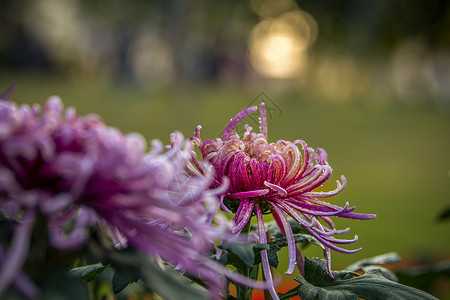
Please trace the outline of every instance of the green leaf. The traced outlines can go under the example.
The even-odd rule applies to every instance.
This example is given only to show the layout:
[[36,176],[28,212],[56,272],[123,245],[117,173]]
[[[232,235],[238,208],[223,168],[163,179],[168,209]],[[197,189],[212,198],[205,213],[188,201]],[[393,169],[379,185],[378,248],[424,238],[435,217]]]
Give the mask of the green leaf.
[[438,222],[447,221],[450,219],[450,207],[448,207],[446,208],[440,212],[440,213],[437,218],[437,220]]
[[[275,253],[282,248],[287,246],[287,242],[286,238],[275,221],[265,223],[266,230],[270,232],[271,240],[268,244],[272,247],[268,251],[269,259],[269,263],[276,268],[278,265],[278,255]],[[291,218],[289,218],[288,221],[294,235],[294,239],[296,244],[301,244],[301,248],[312,244],[319,246],[324,250],[324,246],[302,226],[298,222]],[[252,225],[252,229],[256,230],[256,225]]]
[[369,258],[358,261],[355,263],[345,268],[347,270],[352,271],[363,270],[363,268],[370,265],[383,264],[393,264],[398,262],[401,260],[398,254],[394,252],[392,252]]
[[205,289],[204,289],[198,285],[196,285],[186,278],[182,276],[179,272],[168,269],[161,269],[160,266],[153,261],[148,260],[143,264],[141,264],[142,270],[142,274],[141,281],[144,287],[151,291],[155,291],[157,294],[161,295],[163,299],[172,300],[177,300],[181,299],[186,300],[205,300],[209,299],[209,296]]
[[305,272],[305,277],[306,281],[319,286],[331,284],[336,280],[344,280],[352,278],[354,276],[360,276],[356,273],[351,271],[331,271],[335,279],[331,278],[328,274],[326,266],[326,261],[320,258],[316,258],[310,259],[305,256],[305,264],[304,268]]
[[375,300],[394,299],[392,300],[409,299],[413,300],[426,299],[438,299],[433,296],[415,288],[409,287],[390,280],[385,277],[380,269],[376,268],[369,269],[364,275],[353,277],[351,271],[332,272],[336,279],[331,279],[326,272],[326,261],[323,259],[315,258],[311,260],[305,257],[305,277],[298,276],[294,279],[299,282],[298,294],[302,300],[324,299],[326,300],[345,299],[357,299],[361,298]]
[[[279,258],[277,252],[283,247],[287,246],[287,241],[286,237],[282,236],[272,240],[269,244],[270,248],[268,250],[268,255],[269,263],[272,267],[277,268],[279,263]],[[294,234],[294,237],[295,243],[312,244],[318,245],[322,248],[324,248],[322,244],[316,239],[313,236],[305,234]],[[258,264],[261,260],[257,260]]]
[[[89,300],[89,295],[87,287],[87,284],[86,284],[78,278],[73,276],[69,273],[63,272],[60,270],[50,270],[48,272],[43,273],[41,277],[36,280],[40,290],[41,294],[39,299],[52,300]],[[7,298],[2,298],[3,299],[9,299]]]
[[269,263],[272,267],[277,268],[278,268],[279,260],[278,253],[277,253],[280,249],[280,247],[274,244],[270,244],[269,243],[270,247],[267,253],[268,253],[268,257]]
[[[223,265],[231,264],[240,270],[244,270],[245,268],[254,266],[260,263],[261,259],[258,254],[263,250],[268,250],[269,263],[272,267],[277,268],[279,263],[279,258],[277,252],[283,247],[287,246],[287,240],[281,233],[275,236],[278,236],[268,244],[254,243],[225,243],[220,245],[219,248],[228,251],[221,256],[220,261]],[[305,234],[294,234],[294,239],[296,243],[309,244],[314,244],[324,248],[322,244],[316,239],[313,236]]]
[[100,263],[96,264],[79,267],[74,268],[69,271],[71,275],[82,279],[86,282],[92,281],[94,279],[101,273],[103,272],[103,271],[107,266],[104,265]]
[[443,278],[450,279],[450,261],[443,261],[438,263],[430,265],[426,265],[415,267],[411,269],[399,269],[395,272],[399,279],[401,283],[410,285],[419,288],[426,289],[430,289],[432,286],[438,279]]
[[[295,243],[309,244],[313,244],[318,246],[324,249],[324,246],[314,237],[310,235],[306,234],[294,234],[294,237]],[[283,247],[287,246],[287,241],[286,237],[283,236],[272,240],[269,244],[274,245],[281,249]]]
[[127,272],[116,271],[113,275],[112,282],[113,288],[113,292],[116,294],[120,293],[123,289],[133,282],[137,282],[140,278],[140,274],[133,273]]
[[256,259],[257,255],[263,250],[267,250],[271,247],[267,244],[255,243],[224,243],[220,245],[219,244],[219,248],[228,252],[227,260],[237,268],[242,269],[246,267],[251,267],[258,263]]
[[395,282],[399,282],[399,280],[396,274],[390,270],[384,267],[380,266],[366,266],[368,267],[363,267],[362,269],[365,273],[370,272],[372,271],[370,270],[377,270],[381,272],[381,273],[385,278]]
[[120,250],[108,247],[109,244],[104,245],[101,236],[92,239],[88,245],[90,254],[99,260],[108,262],[116,271],[140,275],[140,282],[146,291],[154,292],[166,300],[205,300],[209,299],[208,294],[205,289],[194,283],[176,271],[161,268],[150,256],[134,249],[130,248]]

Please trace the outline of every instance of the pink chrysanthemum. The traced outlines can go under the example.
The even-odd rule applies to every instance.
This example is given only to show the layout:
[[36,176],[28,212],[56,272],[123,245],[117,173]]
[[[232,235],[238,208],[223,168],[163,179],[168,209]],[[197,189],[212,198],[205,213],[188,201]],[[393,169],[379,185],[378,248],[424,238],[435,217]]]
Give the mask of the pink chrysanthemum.
[[[124,135],[116,129],[104,125],[100,118],[94,115],[78,117],[72,107],[64,111],[60,98],[54,97],[47,102],[43,111],[37,105],[30,107],[26,105],[18,106],[9,101],[0,100],[0,212],[17,223],[10,245],[0,245],[0,296],[12,282],[30,297],[36,296],[38,289],[19,271],[26,259],[35,222],[38,216],[44,216],[47,221],[49,241],[55,249],[74,250],[85,245],[89,236],[90,228],[94,226],[98,229],[107,228],[107,233],[115,244],[124,246],[131,245],[202,278],[209,283],[212,295],[217,296],[224,282],[218,274],[225,272],[205,256],[212,246],[212,240],[225,229],[211,226],[218,203],[217,194],[223,193],[226,184],[211,191],[213,167],[203,166],[205,171],[202,175],[191,166],[192,144],[185,142],[179,132],[171,135],[171,145],[166,153],[160,141],[153,141],[153,152],[146,153],[147,144],[138,134]],[[67,232],[67,223],[73,224]]]
[[[373,219],[376,215],[353,213],[354,208],[347,203],[343,208],[318,199],[335,195],[346,186],[346,178],[342,176],[342,184],[338,181],[336,190],[326,192],[314,191],[329,179],[333,170],[328,164],[326,150],[309,148],[302,139],[292,142],[281,140],[275,143],[267,143],[267,121],[264,102],[260,107],[260,134],[254,133],[251,127],[246,125],[242,140],[234,130],[243,119],[257,110],[257,106],[246,108],[233,118],[224,132],[222,138],[202,141],[200,137],[200,126],[196,128],[195,136],[191,139],[199,147],[203,160],[210,162],[216,171],[215,185],[220,185],[226,177],[230,179],[229,189],[221,197],[221,208],[229,213],[233,206],[235,214],[233,221],[232,233],[239,234],[251,218],[252,214],[256,214],[258,225],[257,235],[260,243],[268,243],[263,220],[263,213],[271,212],[288,241],[289,262],[287,274],[294,272],[296,261],[302,269],[302,259],[300,251],[296,246],[293,233],[286,214],[298,222],[324,245],[328,266],[328,272],[331,277],[330,249],[343,253],[354,253],[361,249],[347,250],[336,245],[354,243],[359,237],[349,240],[337,239],[333,235],[346,233],[350,229],[337,230],[330,216],[362,220]],[[268,282],[272,281],[267,252],[261,251],[263,271]],[[279,299],[272,285],[270,292],[274,299]]]

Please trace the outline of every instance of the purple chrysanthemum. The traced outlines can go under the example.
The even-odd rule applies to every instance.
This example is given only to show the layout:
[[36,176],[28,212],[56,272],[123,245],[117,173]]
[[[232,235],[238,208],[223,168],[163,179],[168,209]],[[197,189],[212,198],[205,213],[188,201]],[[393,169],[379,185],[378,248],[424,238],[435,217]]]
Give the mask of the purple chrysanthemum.
[[[35,222],[38,216],[44,216],[47,221],[49,241],[55,249],[74,250],[85,245],[89,236],[89,229],[94,226],[99,229],[106,228],[114,243],[124,246],[131,245],[202,278],[209,283],[212,294],[217,297],[224,281],[216,274],[225,271],[207,258],[206,253],[210,249],[212,241],[222,229],[210,226],[218,204],[217,195],[224,192],[226,183],[215,190],[211,190],[213,167],[203,166],[202,170],[208,170],[201,175],[191,164],[192,144],[185,143],[180,133],[172,133],[170,150],[163,152],[164,146],[158,141],[154,141],[152,152],[146,153],[147,145],[142,137],[136,134],[124,135],[116,129],[105,126],[98,116],[92,115],[78,117],[72,107],[64,111],[60,98],[54,97],[49,99],[42,113],[39,106],[16,105],[10,101],[0,100],[0,212],[17,223],[10,245],[0,245],[0,296],[12,282],[30,297],[37,295],[37,290],[20,270],[26,259]],[[71,229],[67,231],[68,222]]]
[[[243,119],[257,110],[257,106],[246,108],[233,118],[224,132],[222,138],[202,141],[200,137],[200,125],[196,130],[195,135],[192,139],[198,146],[204,160],[210,162],[216,171],[215,184],[220,185],[226,177],[231,181],[228,190],[221,197],[221,206],[224,211],[231,212],[224,202],[235,207],[232,233],[239,234],[249,221],[253,213],[257,215],[258,227],[257,234],[260,243],[268,243],[263,220],[263,213],[271,211],[281,231],[285,234],[288,243],[289,261],[287,275],[294,271],[296,261],[302,269],[301,253],[295,243],[294,236],[286,214],[295,220],[313,235],[325,248],[329,275],[333,277],[331,272],[330,249],[343,253],[354,253],[361,249],[347,250],[336,245],[354,243],[358,236],[351,240],[336,239],[333,235],[347,233],[350,229],[337,230],[330,216],[362,220],[373,219],[376,215],[353,213],[354,208],[347,203],[343,208],[318,199],[335,195],[346,186],[346,178],[342,176],[342,183],[338,182],[337,188],[329,192],[314,191],[329,179],[333,170],[328,164],[326,150],[309,148],[302,139],[292,142],[281,140],[275,143],[267,143],[267,121],[264,102],[260,107],[260,134],[253,133],[251,126],[246,125],[242,140],[234,130]],[[267,281],[271,283],[272,279],[268,260],[267,250],[261,252],[263,270]],[[274,299],[279,299],[272,285],[270,292]]]

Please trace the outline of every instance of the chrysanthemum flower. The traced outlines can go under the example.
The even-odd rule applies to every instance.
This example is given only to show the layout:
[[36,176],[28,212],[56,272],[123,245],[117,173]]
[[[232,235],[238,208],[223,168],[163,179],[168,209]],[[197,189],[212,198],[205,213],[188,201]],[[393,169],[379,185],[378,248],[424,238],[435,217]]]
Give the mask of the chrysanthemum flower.
[[[257,110],[257,106],[246,108],[234,117],[224,131],[222,138],[202,141],[200,137],[200,125],[196,130],[195,135],[192,139],[199,147],[203,160],[210,162],[216,171],[214,184],[219,185],[226,177],[231,181],[228,190],[221,197],[221,208],[229,213],[234,208],[235,215],[233,221],[232,233],[239,234],[251,218],[252,214],[256,214],[258,225],[257,235],[260,243],[268,243],[263,220],[263,213],[271,212],[278,225],[287,238],[289,258],[287,274],[292,273],[298,260],[301,269],[302,259],[300,251],[296,246],[293,233],[288,221],[287,215],[294,219],[323,244],[328,264],[328,272],[331,277],[330,249],[343,253],[354,253],[361,249],[347,250],[336,245],[354,243],[358,237],[351,240],[337,239],[334,235],[347,233],[349,229],[337,230],[330,216],[362,220],[373,219],[376,215],[355,213],[347,202],[343,208],[318,199],[335,195],[344,189],[346,182],[345,176],[341,176],[342,184],[338,180],[336,189],[328,192],[315,191],[329,179],[333,170],[328,164],[326,150],[309,148],[303,140],[297,140],[293,142],[281,140],[275,143],[267,143],[267,121],[264,102],[260,107],[260,133],[254,133],[251,127],[246,125],[242,140],[234,130],[243,119]],[[267,281],[271,283],[272,279],[268,260],[267,250],[261,251],[263,271]],[[279,299],[272,285],[270,292],[274,299]]]
[[72,107],[64,111],[60,98],[54,97],[48,100],[43,111],[37,105],[30,107],[26,105],[18,106],[9,101],[0,100],[0,212],[17,223],[10,245],[0,245],[0,296],[12,282],[31,298],[39,292],[20,270],[26,259],[37,216],[44,216],[46,220],[50,246],[63,250],[75,250],[86,245],[91,226],[106,231],[116,245],[132,245],[209,282],[212,294],[217,295],[222,283],[217,265],[211,264],[205,255],[221,228],[212,228],[211,223],[218,205],[217,194],[224,193],[225,184],[214,191],[210,189],[212,181],[212,167],[202,166],[206,172],[200,174],[190,164],[192,145],[185,142],[179,133],[172,134],[169,150],[165,152],[162,144],[158,141],[152,142],[153,150],[147,154],[145,140],[138,134],[124,135],[116,129],[105,126],[99,117],[94,115],[78,117]]

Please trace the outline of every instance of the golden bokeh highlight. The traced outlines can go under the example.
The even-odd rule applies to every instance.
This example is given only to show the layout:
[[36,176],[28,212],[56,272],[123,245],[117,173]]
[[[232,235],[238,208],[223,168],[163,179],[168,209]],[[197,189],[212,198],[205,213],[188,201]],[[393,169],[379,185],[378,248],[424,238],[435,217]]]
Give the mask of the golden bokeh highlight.
[[282,13],[278,16],[264,19],[254,26],[249,37],[249,48],[250,62],[253,68],[263,76],[275,78],[291,78],[300,75],[305,69],[308,59],[308,54],[307,49],[313,45],[317,37],[318,31],[317,23],[311,15],[298,9]]

